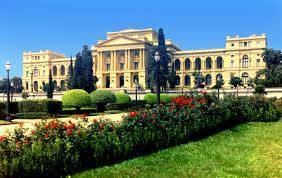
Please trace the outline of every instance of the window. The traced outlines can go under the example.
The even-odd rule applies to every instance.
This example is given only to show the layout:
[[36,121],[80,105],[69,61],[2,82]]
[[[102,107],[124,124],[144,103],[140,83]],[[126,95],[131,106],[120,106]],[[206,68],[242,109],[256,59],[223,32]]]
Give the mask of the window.
[[235,65],[235,60],[231,60],[230,63],[230,67],[234,67],[235,66],[234,63]]
[[38,60],[40,60],[40,56],[38,56]]
[[257,59],[256,61],[256,65],[257,67],[260,66],[260,59]]
[[230,80],[236,75],[234,73],[230,73]]
[[206,59],[206,69],[211,69],[212,67],[212,62],[210,57],[209,57],[207,58]]
[[175,85],[178,86],[180,85],[180,76],[177,75],[175,78]]
[[138,69],[139,67],[139,62],[134,62],[134,69]]
[[231,58],[234,58],[234,55],[231,55]]
[[180,61],[181,60],[177,59],[175,61],[175,69],[176,71],[180,70]]
[[184,81],[185,85],[186,86],[190,86],[191,84],[191,79],[189,75],[185,75],[185,83]]
[[34,77],[38,77],[39,73],[37,68],[35,68],[34,71]]
[[244,47],[247,47],[248,45],[248,43],[246,42],[244,42]]
[[45,76],[45,70],[43,70],[43,76]]
[[185,60],[185,69],[188,70],[190,69],[191,65],[190,59],[188,58],[186,59]]
[[120,70],[124,70],[124,63],[120,63]]
[[232,42],[231,47],[234,47],[234,43],[233,44]]
[[29,71],[26,71],[26,77],[30,76],[29,75]]
[[217,68],[222,68],[223,66],[223,61],[222,57],[218,56],[220,57],[217,57],[216,62]]
[[262,44],[259,42],[257,42],[257,46],[260,46]]
[[242,61],[243,64],[242,67],[248,67],[248,61],[249,63],[248,56],[246,55],[244,55]]
[[109,71],[110,69],[110,64],[106,64],[106,70]]
[[242,75],[243,83],[247,83],[249,75],[247,72],[244,72]]
[[243,47],[243,42],[240,42],[240,47]]

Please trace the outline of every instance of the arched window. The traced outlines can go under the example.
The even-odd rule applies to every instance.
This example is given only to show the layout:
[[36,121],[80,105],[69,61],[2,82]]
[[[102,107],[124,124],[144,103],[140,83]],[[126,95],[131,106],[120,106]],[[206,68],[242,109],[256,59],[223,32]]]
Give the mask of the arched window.
[[37,67],[35,67],[34,70],[34,77],[38,77],[39,75],[39,73]]
[[63,80],[61,80],[61,88],[64,92],[66,89],[65,81]]
[[244,55],[242,61],[242,67],[248,67],[249,66],[248,62],[249,63],[248,55]]
[[177,59],[175,61],[175,70],[178,71],[180,70],[180,61],[181,60]]
[[191,63],[189,58],[186,58],[185,61],[185,70],[189,70],[191,66]]
[[250,75],[246,72],[242,73],[242,75],[243,83],[247,83],[249,76]]
[[26,85],[25,89],[28,90],[29,88],[29,84],[30,83],[26,82]]
[[207,74],[205,78],[205,81],[206,85],[211,85],[212,79],[212,78],[211,74]]
[[139,83],[139,79],[138,75],[134,75],[133,80],[134,83],[137,83],[135,82]]
[[107,76],[106,79],[106,88],[110,88],[110,76]]
[[124,87],[124,76],[120,76],[120,88]]
[[66,66],[62,65],[61,64],[60,71],[61,76],[64,76],[65,74],[65,67]]
[[55,79],[53,82],[54,89],[58,88],[57,87],[57,81]]
[[175,85],[178,86],[180,85],[180,76],[177,75],[175,78]]
[[201,68],[201,59],[200,58],[196,58],[195,63],[195,68],[198,70],[202,69]]
[[53,66],[53,76],[57,76],[57,67],[55,66]]
[[185,83],[184,81],[185,85],[186,86],[190,86],[191,84],[191,79],[189,75],[185,75]]
[[216,62],[217,68],[219,69],[223,68],[223,61],[222,57],[218,56],[220,57],[217,57]]
[[34,81],[34,89],[37,93],[38,89],[38,82],[36,81]]
[[216,75],[216,80],[224,79],[223,78],[222,73],[221,75],[220,73]]
[[212,64],[211,59],[212,58],[208,57],[206,59],[206,69],[211,69],[212,68]]

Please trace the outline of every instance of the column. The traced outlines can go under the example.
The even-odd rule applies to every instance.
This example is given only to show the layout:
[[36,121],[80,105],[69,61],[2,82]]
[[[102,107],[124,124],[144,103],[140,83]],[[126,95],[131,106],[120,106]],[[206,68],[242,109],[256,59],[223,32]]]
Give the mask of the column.
[[127,68],[129,71],[131,68],[131,53],[129,48],[128,52],[127,65],[128,65]]
[[143,67],[143,49],[140,49],[140,56],[139,54],[140,58],[139,56],[140,60],[140,67],[139,67],[142,71]]
[[114,51],[111,51],[111,58],[110,69],[113,70],[114,68]]
[[124,61],[124,68],[125,72],[128,68],[127,69],[127,65],[128,61],[127,63],[128,56],[128,52],[129,51],[125,50]]
[[145,53],[145,49],[143,49],[143,56],[142,69],[145,70],[146,57]]
[[114,65],[113,68],[115,72],[117,68],[117,51],[115,50],[113,54],[114,54]]

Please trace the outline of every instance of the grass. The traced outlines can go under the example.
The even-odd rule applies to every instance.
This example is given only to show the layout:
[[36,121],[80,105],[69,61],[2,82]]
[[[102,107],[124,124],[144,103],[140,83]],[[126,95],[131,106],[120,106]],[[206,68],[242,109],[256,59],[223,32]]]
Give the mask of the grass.
[[278,177],[282,177],[282,121],[271,123],[251,123],[243,124],[204,139],[164,150],[144,157],[140,157],[117,164],[83,172],[71,177],[79,178],[98,177]]

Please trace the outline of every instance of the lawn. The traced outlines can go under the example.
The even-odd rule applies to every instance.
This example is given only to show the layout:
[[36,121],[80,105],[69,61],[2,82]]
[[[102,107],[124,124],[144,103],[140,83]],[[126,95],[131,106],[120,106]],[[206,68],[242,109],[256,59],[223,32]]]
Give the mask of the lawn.
[[146,156],[137,158],[113,165],[95,169],[83,172],[72,177],[86,178],[91,177],[282,177],[282,120],[278,122],[270,123],[251,123],[243,124],[204,139],[168,149]]

